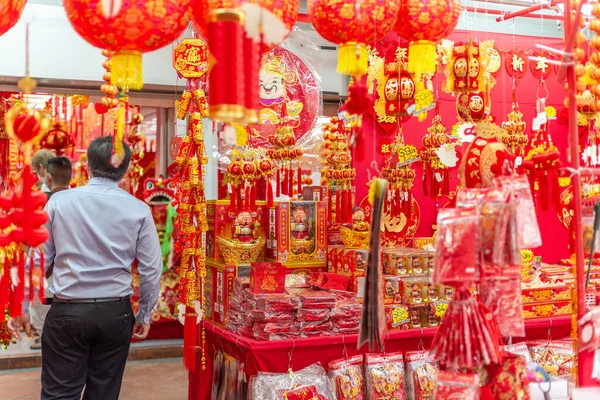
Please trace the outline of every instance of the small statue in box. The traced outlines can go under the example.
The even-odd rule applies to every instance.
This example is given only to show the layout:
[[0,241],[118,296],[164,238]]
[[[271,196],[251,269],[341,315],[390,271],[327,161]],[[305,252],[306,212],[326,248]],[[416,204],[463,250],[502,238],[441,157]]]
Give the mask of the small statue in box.
[[369,230],[369,225],[365,220],[365,213],[362,207],[357,206],[353,208],[352,221],[353,219],[353,230],[356,231],[361,232],[365,232]]
[[247,210],[243,210],[238,213],[235,219],[233,226],[233,238],[242,243],[252,243],[255,239],[255,230],[260,227],[260,223],[254,220],[254,218],[251,212]]
[[301,206],[298,206],[293,209],[292,213],[291,234],[294,239],[301,240],[305,240],[309,238],[310,234],[310,225],[305,208]]

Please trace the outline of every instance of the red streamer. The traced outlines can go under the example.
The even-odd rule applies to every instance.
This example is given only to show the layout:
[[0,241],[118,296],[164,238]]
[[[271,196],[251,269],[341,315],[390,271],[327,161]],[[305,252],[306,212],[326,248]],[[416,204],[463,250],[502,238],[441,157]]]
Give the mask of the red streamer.
[[335,212],[336,216],[335,220],[337,224],[341,223],[341,197],[341,191],[338,189],[337,188],[335,192],[336,202],[336,210]]
[[298,194],[301,194],[302,192],[302,178],[301,165],[302,164],[298,163],[297,180],[297,190]]
[[253,211],[254,210],[256,209],[257,191],[256,185],[253,185],[250,190],[250,207]]
[[184,364],[189,371],[194,371],[196,362],[195,358],[195,352],[197,333],[197,314],[195,309],[191,307],[187,306],[186,311],[184,325]]
[[[246,72],[245,79],[245,107],[257,120],[260,107],[259,89],[260,85],[259,79],[260,75],[260,51],[259,44],[253,41],[252,39],[245,35],[243,42],[243,47],[244,55],[243,59],[244,71]],[[250,122],[258,122],[252,118]]]
[[229,206],[230,211],[235,212],[236,208],[237,194],[237,189],[235,185],[233,184],[231,184],[232,191],[230,197],[230,208]]
[[280,197],[281,193],[281,184],[280,173],[280,169],[277,169],[276,176],[276,196],[279,197]]
[[30,304],[33,303],[35,294],[34,287],[35,287],[34,282],[34,278],[33,280],[35,266],[34,259],[34,255],[35,249],[32,249],[31,253],[29,271],[29,294],[28,301]]
[[293,180],[294,174],[291,163],[290,164],[288,174],[288,186],[289,184],[288,192],[288,196],[293,197],[294,195],[294,184]]
[[332,221],[333,215],[333,194],[331,189],[328,189],[327,207],[328,219],[329,222],[334,222]]
[[274,204],[273,193],[273,189],[271,180],[268,177],[267,180],[267,206],[268,208],[272,208]]

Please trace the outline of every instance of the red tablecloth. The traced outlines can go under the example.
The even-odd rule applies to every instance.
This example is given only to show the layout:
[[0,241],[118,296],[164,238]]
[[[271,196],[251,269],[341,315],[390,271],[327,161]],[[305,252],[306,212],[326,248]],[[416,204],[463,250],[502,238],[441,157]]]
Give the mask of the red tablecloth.
[[[206,342],[206,370],[201,369],[201,353],[197,354],[197,370],[189,373],[189,400],[205,400],[210,398],[209,394],[212,380],[212,360],[216,349],[221,349],[245,363],[247,376],[255,375],[259,371],[285,373],[290,365],[296,371],[319,361],[325,368],[330,360],[344,357],[344,347],[349,356],[368,353],[367,345],[357,351],[357,335],[341,336],[267,342],[250,339],[231,333],[205,320]],[[571,328],[571,315],[526,321],[526,337],[514,341],[556,339],[569,337]],[[386,347],[386,352],[410,351],[429,347],[437,328],[426,328],[390,332]],[[198,334],[199,341],[202,336]]]

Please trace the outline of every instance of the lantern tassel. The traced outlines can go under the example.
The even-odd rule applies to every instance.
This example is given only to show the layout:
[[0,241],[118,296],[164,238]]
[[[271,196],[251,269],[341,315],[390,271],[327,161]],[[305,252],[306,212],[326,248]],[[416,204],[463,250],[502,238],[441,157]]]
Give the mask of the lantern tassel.
[[368,57],[367,50],[364,44],[355,42],[348,42],[348,43],[340,45],[338,56],[337,72],[341,74],[357,77],[365,75],[368,70]]
[[281,183],[280,174],[280,170],[278,167],[276,174],[276,196],[279,197],[280,197],[281,193]]
[[229,208],[231,212],[235,212],[236,210],[237,190],[235,185],[233,184],[231,184],[232,191],[230,197],[230,206]]
[[298,166],[297,175],[298,182],[297,180],[297,188],[298,194],[301,194],[302,192],[302,177],[301,166],[299,162]]
[[142,57],[141,53],[137,51],[123,50],[115,53],[111,59],[111,84],[117,86],[122,89],[141,90],[143,86],[143,80]]
[[436,65],[437,61],[436,46],[435,42],[424,40],[410,42],[409,48],[408,71],[410,73],[416,74],[418,79],[420,80],[422,75],[429,73],[434,74],[436,71]]
[[329,222],[333,222],[333,194],[331,189],[328,190],[327,206],[328,216],[328,220]]
[[267,182],[267,206],[268,208],[272,208],[274,204],[273,193],[273,189],[271,180],[268,177]]

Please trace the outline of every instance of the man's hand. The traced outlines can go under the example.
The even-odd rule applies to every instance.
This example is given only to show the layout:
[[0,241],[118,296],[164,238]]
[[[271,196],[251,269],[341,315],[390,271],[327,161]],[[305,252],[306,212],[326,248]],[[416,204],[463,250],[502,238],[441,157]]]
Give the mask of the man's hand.
[[24,328],[26,333],[29,336],[31,333],[31,329],[30,318],[29,314],[24,314],[20,316],[15,318],[10,318],[7,325],[8,330],[14,338],[19,340],[22,338],[21,333]]
[[150,329],[150,324],[142,323],[136,321],[133,331],[133,338],[140,340],[142,340],[146,339]]

